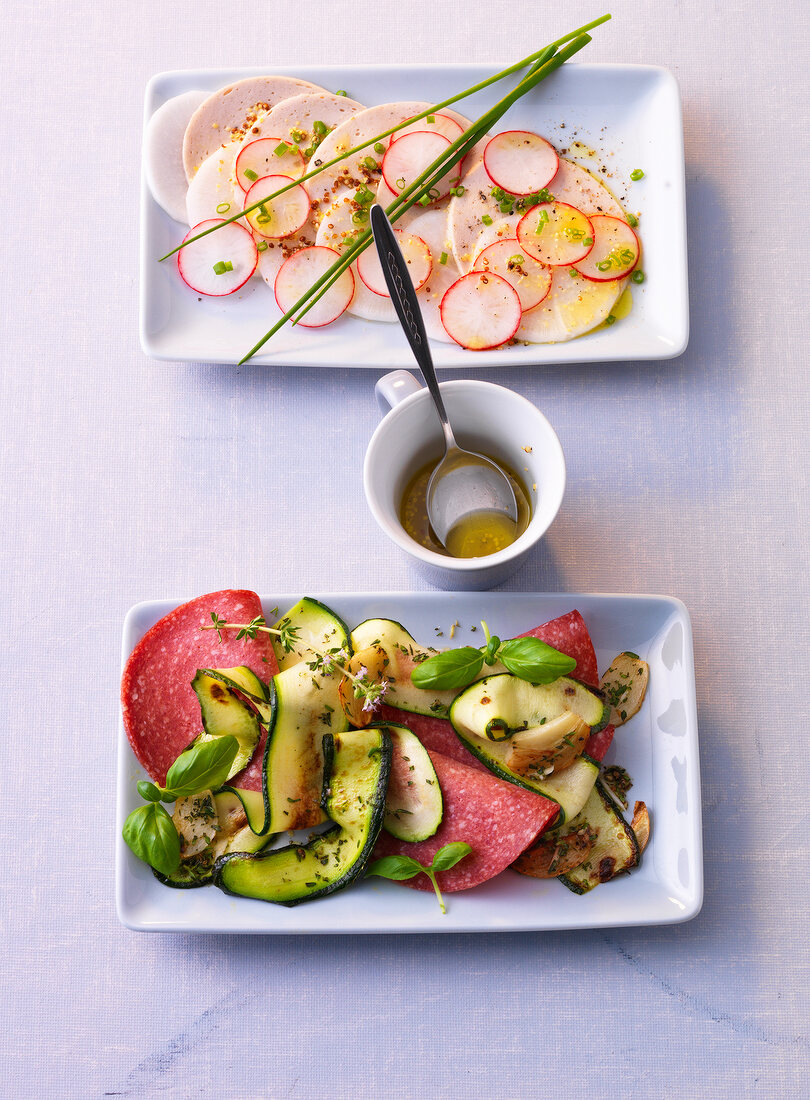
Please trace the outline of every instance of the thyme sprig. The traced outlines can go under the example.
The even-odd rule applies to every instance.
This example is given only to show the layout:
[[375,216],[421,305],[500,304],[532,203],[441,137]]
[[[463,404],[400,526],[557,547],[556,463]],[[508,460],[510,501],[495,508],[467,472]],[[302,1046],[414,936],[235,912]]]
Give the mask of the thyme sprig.
[[246,624],[231,623],[215,612],[211,612],[212,625],[203,625],[201,630],[215,630],[221,643],[223,630],[237,630],[236,639],[255,639],[259,633],[265,633],[278,638],[285,653],[291,652],[299,642],[314,654],[312,660],[305,660],[306,666],[313,672],[318,671],[326,675],[339,673],[351,683],[354,697],[363,700],[363,710],[372,711],[384,698],[389,684],[388,680],[377,681],[370,677],[364,665],[355,673],[348,666],[349,655],[343,646],[326,649],[319,648],[310,641],[303,642],[298,629],[287,620],[283,619],[274,627],[269,626],[263,616],[259,615]]

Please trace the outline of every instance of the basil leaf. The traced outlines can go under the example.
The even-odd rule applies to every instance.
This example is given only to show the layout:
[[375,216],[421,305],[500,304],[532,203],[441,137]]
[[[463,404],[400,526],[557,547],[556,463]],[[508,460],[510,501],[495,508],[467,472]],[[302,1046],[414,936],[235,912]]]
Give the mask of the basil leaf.
[[472,852],[471,846],[464,842],[455,842],[444,845],[437,851],[432,862],[431,869],[435,872],[447,870],[451,868]]
[[157,803],[163,800],[163,793],[160,788],[151,782],[142,780],[137,782],[137,789],[140,796],[146,801]]
[[482,667],[484,658],[480,650],[472,647],[464,647],[437,654],[415,667],[411,674],[412,683],[419,688],[447,689],[462,688],[473,682]]
[[548,684],[572,671],[576,666],[576,660],[562,653],[538,639],[529,637],[509,640],[502,645],[499,656],[502,663],[513,675],[535,684]]
[[499,636],[491,636],[484,652],[484,660],[489,666],[496,662],[498,654],[498,649],[501,643]]
[[409,879],[424,871],[423,866],[408,856],[394,855],[380,858],[368,866],[366,870],[366,875],[376,875],[385,878],[399,881]]
[[132,812],[125,821],[122,833],[124,840],[136,856],[163,874],[168,876],[176,872],[180,864],[180,840],[173,822],[164,807],[154,802],[150,802]]
[[225,782],[239,747],[235,737],[227,735],[199,744],[181,754],[170,768],[167,775],[165,793],[172,799],[190,796],[204,790],[215,789]]

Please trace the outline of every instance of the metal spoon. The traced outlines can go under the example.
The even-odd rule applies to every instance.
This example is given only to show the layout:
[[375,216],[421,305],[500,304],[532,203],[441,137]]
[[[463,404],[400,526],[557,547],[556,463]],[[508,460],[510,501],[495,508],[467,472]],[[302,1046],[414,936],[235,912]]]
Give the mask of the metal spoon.
[[444,436],[445,454],[432,473],[427,490],[427,512],[433,530],[440,542],[446,546],[449,533],[461,521],[478,513],[495,512],[505,514],[516,524],[518,512],[515,494],[506,473],[486,456],[458,447],[446,413],[428,343],[420,308],[407,267],[390,223],[382,207],[375,203],[370,210],[371,227],[388,289],[400,322],[435,405]]

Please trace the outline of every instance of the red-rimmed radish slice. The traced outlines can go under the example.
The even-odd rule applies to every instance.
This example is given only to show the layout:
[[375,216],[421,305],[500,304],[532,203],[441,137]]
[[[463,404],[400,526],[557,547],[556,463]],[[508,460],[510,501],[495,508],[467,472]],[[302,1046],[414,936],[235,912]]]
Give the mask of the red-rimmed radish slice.
[[524,313],[539,305],[547,296],[551,288],[552,276],[551,270],[522,250],[519,241],[515,238],[508,238],[495,242],[484,248],[475,260],[472,270],[492,272],[505,279],[517,292]]
[[464,131],[461,125],[456,120],[445,114],[437,113],[415,120],[392,135],[392,143],[411,133],[418,132],[424,132],[439,133],[452,142],[458,139]]
[[[433,161],[447,151],[451,142],[441,134],[424,131],[415,131],[391,143],[382,161],[382,173],[388,188],[397,196],[415,181]],[[431,192],[431,199],[436,201],[447,195],[460,173],[457,165],[451,167]]]
[[558,171],[559,161],[557,152],[547,140],[532,132],[515,130],[499,133],[489,141],[484,151],[483,159],[485,170],[495,185],[512,194],[526,196],[547,187]]
[[[262,206],[245,215],[251,227],[260,237],[270,240],[286,237],[302,228],[309,217],[311,206],[309,195],[301,183],[296,185],[277,197],[262,204]],[[246,208],[293,182],[290,177],[282,175],[270,175],[256,181],[245,195],[244,203]]]
[[[432,270],[432,260],[430,250],[422,238],[406,231],[395,230],[402,255],[409,269],[409,274],[415,290],[419,290],[427,282]],[[359,256],[357,262],[357,271],[362,281],[372,292],[383,297],[390,297],[377,250],[372,244]]]
[[594,231],[591,221],[581,211],[565,203],[551,202],[536,205],[527,212],[517,225],[517,236],[520,243],[536,260],[551,266],[571,266],[585,258],[594,246]]
[[470,350],[484,350],[501,346],[513,336],[519,326],[521,318],[520,300],[515,289],[499,275],[476,271],[462,277],[452,284],[443,297],[440,308],[442,323],[449,336],[461,346]]
[[[209,219],[192,227],[184,241],[215,225],[221,225],[220,229],[180,249],[177,258],[179,272],[184,282],[195,292],[211,296],[222,296],[231,294],[240,289],[253,275],[258,261],[258,253],[255,241],[249,231],[237,223],[225,223],[220,219]],[[223,265],[230,265],[230,269],[217,273]]]
[[[280,268],[275,280],[274,291],[277,303],[282,312],[286,313],[317,280],[326,273],[339,257],[339,253],[330,248],[322,246],[311,246],[293,253]],[[347,308],[354,294],[354,276],[348,268],[306,314],[299,323],[303,327],[322,327],[337,319]]]
[[235,161],[235,174],[238,184],[246,194],[257,180],[274,175],[283,175],[293,179],[298,179],[305,173],[306,163],[302,154],[281,138],[269,137],[262,137],[243,146]]
[[605,215],[592,215],[590,219],[594,232],[594,245],[586,258],[572,265],[586,278],[598,282],[606,282],[622,278],[630,274],[638,263],[640,249],[638,239],[632,228],[624,221],[616,217]]

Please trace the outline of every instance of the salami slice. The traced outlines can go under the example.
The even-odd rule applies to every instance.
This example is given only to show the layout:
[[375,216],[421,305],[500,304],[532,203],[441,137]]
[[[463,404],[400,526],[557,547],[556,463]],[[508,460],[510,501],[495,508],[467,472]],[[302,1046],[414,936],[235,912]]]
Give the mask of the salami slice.
[[[262,613],[259,597],[253,592],[242,590],[225,590],[204,595],[175,609],[153,626],[136,645],[124,670],[121,692],[124,726],[135,756],[153,780],[163,785],[169,767],[201,729],[200,706],[190,684],[198,668],[246,665],[265,682],[278,671],[269,636],[261,633],[254,639],[236,640],[235,632],[223,631],[221,643],[215,631],[199,629],[210,624],[212,611],[229,622],[246,623]],[[250,771],[259,755],[258,750],[246,771]]]
[[[438,849],[448,843],[462,841],[471,845],[472,852],[454,867],[437,875],[441,891],[454,892],[471,888],[491,879],[511,864],[551,822],[558,812],[557,804],[439,753],[430,751],[443,794],[444,810],[442,822],[435,835],[424,841],[412,843],[397,840],[385,832],[381,834],[374,851],[374,858],[395,854],[407,855],[429,865]],[[426,876],[418,875],[402,884],[423,890],[432,890]]]
[[612,742],[615,730],[614,725],[609,725],[597,733],[591,735],[588,740],[585,747],[584,752],[596,761],[601,762],[606,754]]
[[526,632],[521,637],[535,637],[576,660],[577,664],[571,675],[591,687],[599,687],[599,678],[595,651],[585,622],[578,610],[574,610]]

